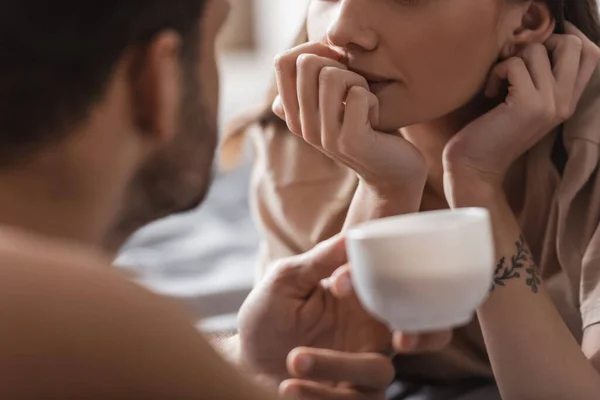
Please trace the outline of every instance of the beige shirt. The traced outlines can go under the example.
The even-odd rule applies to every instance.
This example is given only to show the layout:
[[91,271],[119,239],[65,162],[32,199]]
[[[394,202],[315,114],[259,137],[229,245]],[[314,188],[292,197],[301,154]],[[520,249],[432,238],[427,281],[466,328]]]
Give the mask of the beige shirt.
[[[583,328],[600,322],[600,147],[600,67],[582,98],[574,116],[563,127],[563,141],[568,157],[564,170],[560,173],[552,160],[553,149],[559,133],[552,133],[523,157],[525,188],[524,193],[510,193],[511,203],[527,241],[542,271],[556,305],[575,336],[580,340]],[[321,241],[338,233],[341,229],[357,185],[357,178],[354,172],[333,161],[284,129],[270,128],[252,132],[256,151],[256,159],[252,188],[253,206],[263,237],[261,252],[261,270],[274,260],[306,251]],[[468,326],[456,330],[453,344],[440,353],[402,358],[396,363],[400,375],[436,380],[478,376],[491,377],[491,370],[478,323],[475,321]]]

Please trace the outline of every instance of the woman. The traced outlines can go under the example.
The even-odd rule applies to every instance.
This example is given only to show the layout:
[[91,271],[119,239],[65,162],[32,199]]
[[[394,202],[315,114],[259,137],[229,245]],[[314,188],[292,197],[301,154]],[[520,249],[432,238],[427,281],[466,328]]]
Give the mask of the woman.
[[599,398],[600,378],[593,364],[600,347],[600,187],[598,169],[600,157],[600,74],[598,70],[600,32],[595,1],[446,0],[380,1],[352,0],[311,0],[307,23],[307,42],[278,57],[277,79],[279,94],[273,108],[287,128],[266,112],[259,117],[263,130],[254,134],[257,156],[254,185],[255,204],[263,232],[263,262],[302,252],[353,223],[394,214],[455,207],[482,206],[492,212],[498,257],[493,295],[478,312],[479,320],[454,332],[454,342],[441,353],[399,356],[395,364],[400,380],[429,383],[452,383],[447,399],[466,392],[480,380],[495,378],[503,398]]

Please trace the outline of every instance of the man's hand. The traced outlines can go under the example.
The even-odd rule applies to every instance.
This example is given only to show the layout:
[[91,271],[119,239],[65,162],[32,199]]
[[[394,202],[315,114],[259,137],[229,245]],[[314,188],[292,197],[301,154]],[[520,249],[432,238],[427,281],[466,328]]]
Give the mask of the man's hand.
[[[344,285],[345,270],[338,267],[346,264],[346,253],[343,240],[336,237],[305,254],[281,261],[250,295],[240,310],[239,321],[239,362],[250,374],[263,377],[267,376],[279,386],[281,394],[300,399],[381,399],[393,376],[392,357],[394,344],[399,351],[421,351],[439,347],[443,343],[434,335],[397,335],[393,344],[392,334],[387,327],[367,314],[352,291],[351,285]],[[328,279],[334,286],[322,284],[323,279]]]

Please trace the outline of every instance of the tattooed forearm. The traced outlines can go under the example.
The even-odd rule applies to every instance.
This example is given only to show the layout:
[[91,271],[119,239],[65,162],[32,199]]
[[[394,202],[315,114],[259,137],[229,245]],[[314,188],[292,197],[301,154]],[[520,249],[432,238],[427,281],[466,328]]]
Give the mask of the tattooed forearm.
[[531,289],[533,293],[537,293],[542,282],[540,272],[534,261],[522,235],[515,244],[516,248],[515,254],[508,260],[504,257],[500,259],[495,269],[493,289],[499,286],[506,286],[509,280],[517,280],[525,276],[525,284]]

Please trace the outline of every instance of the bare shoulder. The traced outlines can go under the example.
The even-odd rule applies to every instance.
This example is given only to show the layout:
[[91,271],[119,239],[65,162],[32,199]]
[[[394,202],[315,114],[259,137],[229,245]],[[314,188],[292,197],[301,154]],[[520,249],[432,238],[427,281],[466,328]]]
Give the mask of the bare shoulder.
[[108,257],[81,246],[73,245],[0,229],[0,317],[3,322],[0,337],[0,398],[42,398],[51,393],[57,398],[240,398],[255,399],[252,393],[257,391],[228,364],[222,360],[193,325],[193,321],[174,304],[131,283],[111,268]]

